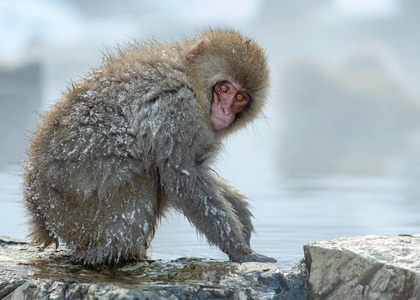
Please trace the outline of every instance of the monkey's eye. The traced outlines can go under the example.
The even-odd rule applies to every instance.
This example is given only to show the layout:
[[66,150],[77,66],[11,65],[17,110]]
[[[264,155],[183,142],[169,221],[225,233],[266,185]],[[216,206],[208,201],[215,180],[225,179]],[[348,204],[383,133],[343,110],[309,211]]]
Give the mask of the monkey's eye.
[[237,94],[236,96],[236,100],[239,101],[243,101],[245,98],[246,97],[242,94]]
[[222,84],[219,88],[221,92],[225,93],[229,91],[229,87],[227,85]]

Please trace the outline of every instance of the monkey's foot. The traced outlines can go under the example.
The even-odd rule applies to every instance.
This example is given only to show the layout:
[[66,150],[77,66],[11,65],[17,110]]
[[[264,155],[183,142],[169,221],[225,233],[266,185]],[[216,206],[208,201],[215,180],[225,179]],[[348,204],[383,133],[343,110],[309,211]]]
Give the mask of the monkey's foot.
[[241,262],[255,262],[272,263],[276,263],[277,261],[276,259],[262,255],[258,254],[254,252],[254,253],[244,256],[241,260]]

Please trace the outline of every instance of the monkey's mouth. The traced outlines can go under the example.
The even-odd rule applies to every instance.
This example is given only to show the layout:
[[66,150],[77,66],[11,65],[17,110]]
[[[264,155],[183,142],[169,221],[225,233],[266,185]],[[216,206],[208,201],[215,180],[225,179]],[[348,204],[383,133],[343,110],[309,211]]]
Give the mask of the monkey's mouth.
[[211,122],[212,124],[214,129],[216,130],[220,130],[227,127],[231,124],[232,121],[230,120],[226,120],[213,114],[211,116]]

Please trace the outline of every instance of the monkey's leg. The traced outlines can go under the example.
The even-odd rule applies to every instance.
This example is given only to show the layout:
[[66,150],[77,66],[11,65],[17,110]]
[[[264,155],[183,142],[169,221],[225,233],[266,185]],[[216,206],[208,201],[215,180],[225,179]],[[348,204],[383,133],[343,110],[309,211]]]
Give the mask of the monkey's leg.
[[[157,196],[157,187],[153,179],[142,176],[120,185],[111,191],[98,195],[96,199],[85,200],[85,211],[88,205],[92,205],[90,211],[100,211],[93,216],[81,216],[82,221],[85,228],[89,228],[88,232],[83,232],[86,236],[86,240],[81,240],[69,241],[76,246],[76,257],[81,260],[89,264],[102,263],[116,263],[131,260],[142,260],[146,259],[146,252],[154,236],[156,224],[161,214],[162,209]],[[95,206],[94,202],[101,203],[101,207]],[[84,214],[80,210],[77,214]]]
[[250,246],[251,233],[255,231],[251,220],[252,214],[248,208],[249,205],[244,196],[239,193],[233,188],[227,184],[227,183],[223,178],[219,177],[215,174],[211,173],[219,188],[221,190],[224,197],[227,201],[231,203],[233,209],[242,225],[243,225],[242,230],[244,234],[245,241],[248,246]]
[[[40,206],[39,200],[41,196],[45,198],[48,196],[41,192],[36,192],[38,182],[31,179],[26,182],[26,192],[24,195],[24,203],[27,209],[28,214],[30,218],[29,224],[30,232],[27,237],[32,239],[30,245],[35,246],[41,246],[40,251],[42,251],[54,243],[56,244],[57,249],[59,245],[59,242],[55,234],[48,229],[46,224],[45,217]],[[40,190],[44,191],[49,188],[44,184],[42,184]],[[55,198],[56,197],[60,196],[54,193],[54,194]],[[30,178],[32,176],[27,176]]]
[[[74,250],[75,258],[87,264],[116,263],[129,260],[141,260],[146,258],[146,251],[154,235],[156,223],[162,211],[157,180],[149,174],[141,176],[118,169],[113,172],[104,172],[107,176],[102,177],[94,176],[75,165],[74,169],[81,171],[76,175],[69,176],[64,172],[57,172],[52,164],[50,168],[54,176],[48,177],[46,172],[38,172],[38,179],[28,187],[26,204],[29,212],[32,217],[32,231],[33,243],[47,245],[59,238]],[[59,169],[69,170],[71,166]],[[131,174],[123,178],[121,174]],[[95,169],[102,169],[96,165]]]

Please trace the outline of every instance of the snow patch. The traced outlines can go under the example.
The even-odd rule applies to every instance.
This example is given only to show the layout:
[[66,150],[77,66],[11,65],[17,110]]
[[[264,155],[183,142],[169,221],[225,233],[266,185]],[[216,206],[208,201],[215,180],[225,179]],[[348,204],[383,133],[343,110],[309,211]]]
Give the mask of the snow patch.
[[186,170],[181,170],[181,173],[186,175],[189,176],[190,176],[190,173]]

